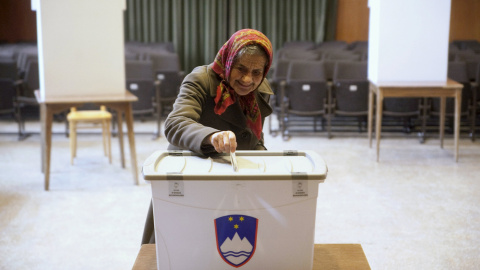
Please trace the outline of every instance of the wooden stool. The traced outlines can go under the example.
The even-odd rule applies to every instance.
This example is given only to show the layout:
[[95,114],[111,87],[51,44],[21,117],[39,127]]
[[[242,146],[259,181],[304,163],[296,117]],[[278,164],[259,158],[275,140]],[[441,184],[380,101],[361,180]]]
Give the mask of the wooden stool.
[[[313,270],[334,270],[332,269],[341,270],[348,270],[352,269],[359,270],[369,270],[371,269],[362,248],[360,244],[315,244],[314,249],[314,253]],[[133,267],[132,270],[157,270],[156,253],[156,249],[155,244],[145,244],[142,245]]]
[[[76,156],[77,144],[77,134],[76,132],[77,128],[93,128],[97,127],[96,125],[100,124],[102,128],[104,154],[109,157],[109,163],[112,164],[111,151],[110,124],[112,117],[111,113],[107,111],[105,106],[101,106],[99,110],[83,110],[77,111],[75,107],[72,107],[70,112],[67,116],[67,120],[69,121],[70,139],[71,161],[72,166],[73,164],[73,160]],[[83,123],[94,124],[88,126],[78,125],[78,123]]]

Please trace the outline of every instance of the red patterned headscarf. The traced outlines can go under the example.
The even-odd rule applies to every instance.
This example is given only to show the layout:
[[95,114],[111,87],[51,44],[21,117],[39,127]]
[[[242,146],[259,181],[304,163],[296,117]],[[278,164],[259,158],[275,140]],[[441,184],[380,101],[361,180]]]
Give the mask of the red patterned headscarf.
[[254,91],[244,96],[239,96],[229,85],[226,81],[230,76],[233,63],[235,57],[242,48],[249,45],[258,45],[264,49],[268,57],[268,62],[263,73],[264,79],[271,65],[273,56],[272,45],[269,39],[262,33],[256,30],[250,29],[245,29],[235,32],[230,38],[222,47],[217,54],[212,67],[217,74],[223,78],[217,89],[217,94],[215,100],[216,105],[214,109],[215,113],[219,115],[223,114],[228,107],[235,102],[238,97],[239,103],[243,110],[247,119],[247,125],[254,133],[259,140],[261,138],[262,126],[260,111],[255,96]]

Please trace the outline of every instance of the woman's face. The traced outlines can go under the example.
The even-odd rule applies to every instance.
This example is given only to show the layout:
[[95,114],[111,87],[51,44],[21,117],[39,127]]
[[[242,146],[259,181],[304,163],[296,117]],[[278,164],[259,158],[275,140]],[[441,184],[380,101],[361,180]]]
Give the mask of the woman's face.
[[235,91],[239,95],[243,96],[248,94],[258,88],[263,79],[264,71],[267,61],[266,57],[262,55],[255,55],[245,54],[238,59],[234,64],[230,73],[230,76],[228,81],[230,85]]

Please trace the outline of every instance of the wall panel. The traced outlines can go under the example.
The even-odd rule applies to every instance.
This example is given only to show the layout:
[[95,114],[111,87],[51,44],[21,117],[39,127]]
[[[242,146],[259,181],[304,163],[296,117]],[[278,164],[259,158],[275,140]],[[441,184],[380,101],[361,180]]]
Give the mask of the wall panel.
[[450,36],[450,41],[455,40],[469,40],[474,39],[480,41],[480,1],[476,0],[452,0],[451,13]]
[[[31,11],[30,0],[0,0],[0,41],[6,41],[11,43],[25,41],[36,41],[36,23],[35,12]],[[357,40],[367,40],[368,36],[369,13],[368,6],[368,0],[338,0],[338,13],[335,39],[349,42]],[[475,39],[480,41],[480,0],[452,0],[451,13],[450,40],[459,39]],[[160,34],[151,32],[146,35],[155,40],[166,40],[171,39],[172,29],[168,27],[168,31],[162,31]],[[166,16],[162,18],[155,18],[155,25],[167,26],[164,20]],[[270,6],[275,6],[279,5],[284,1],[270,0]],[[158,10],[164,10],[160,4],[153,7]],[[135,31],[135,28],[125,30],[128,37],[128,32]],[[135,0],[139,5],[143,1]],[[129,2],[133,0],[126,0]]]
[[0,0],[0,41],[11,43],[22,42],[35,42],[37,38],[36,31],[36,13],[31,10],[31,0]]
[[350,42],[362,40],[363,41],[368,40],[369,13],[368,4],[368,0],[338,0],[337,26],[335,39]]

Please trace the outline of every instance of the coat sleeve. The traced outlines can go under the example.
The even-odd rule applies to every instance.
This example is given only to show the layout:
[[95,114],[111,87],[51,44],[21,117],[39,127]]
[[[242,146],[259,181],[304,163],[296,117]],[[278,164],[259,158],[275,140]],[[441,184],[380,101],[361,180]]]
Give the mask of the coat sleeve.
[[209,147],[202,146],[202,141],[211,134],[220,131],[211,127],[205,126],[199,123],[205,103],[206,98],[210,98],[209,93],[210,89],[208,89],[209,85],[208,78],[206,72],[206,67],[199,67],[186,76],[180,87],[179,94],[174,104],[172,112],[168,116],[165,122],[165,135],[170,144],[180,148],[202,154],[207,154],[215,151],[213,146]]

